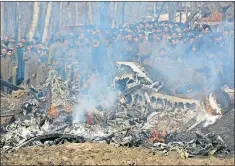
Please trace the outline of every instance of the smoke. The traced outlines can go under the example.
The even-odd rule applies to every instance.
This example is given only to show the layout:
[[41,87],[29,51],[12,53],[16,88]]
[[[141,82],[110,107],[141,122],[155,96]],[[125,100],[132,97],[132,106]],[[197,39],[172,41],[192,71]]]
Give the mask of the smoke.
[[[169,41],[162,41],[159,43],[154,45],[152,55],[153,58],[160,57],[160,52],[162,48],[165,49],[165,56],[169,58],[162,63],[160,59],[154,61],[154,68],[160,71],[165,79],[165,84],[169,87],[177,90],[178,93],[186,93],[191,91],[195,91],[204,93],[212,91],[219,88],[226,84],[230,87],[234,87],[234,79],[232,79],[234,74],[234,55],[233,57],[234,49],[234,36],[225,37],[222,30],[217,31],[224,26],[223,24],[219,27],[212,27],[210,32],[202,34],[204,32],[197,32],[196,30],[192,30],[193,38],[187,37],[188,32],[184,33],[183,38],[180,42],[176,39],[177,43],[174,49]],[[113,105],[118,94],[116,90],[110,88],[110,78],[109,73],[114,73],[113,69],[108,65],[103,65],[103,68],[99,75],[95,75],[86,91],[83,92],[79,100],[79,104],[74,107],[74,111],[73,122],[75,123],[84,122],[86,118],[84,113],[91,113],[96,109],[103,111],[98,108],[100,106],[107,109]],[[104,64],[108,57],[101,57]],[[107,50],[101,54],[103,55],[107,55]],[[116,52],[113,50],[112,56],[115,56]],[[215,41],[221,37],[223,38],[218,42]],[[190,40],[196,40],[190,45]],[[183,42],[184,38],[188,38],[186,42]],[[235,28],[232,25],[230,32]],[[81,60],[86,56],[80,56]]]
[[89,113],[87,114],[94,112],[96,108],[100,111],[102,111],[107,110],[113,106],[116,100],[118,93],[116,90],[111,88],[107,82],[104,75],[92,74],[92,79],[88,88],[84,91],[82,93],[79,99],[78,105],[75,105],[73,109],[73,123],[80,123],[85,122],[86,118],[86,114]]
[[[234,84],[234,80],[231,78],[234,78],[234,55],[234,36],[231,35],[227,38],[223,33],[225,32],[221,29],[226,25],[222,23],[219,27],[212,28],[212,31],[199,37],[199,34],[195,33],[194,39],[195,41],[191,47],[187,47],[189,42],[180,42],[176,44],[176,48],[172,49],[171,43],[167,42],[162,42],[152,49],[157,50],[154,53],[156,58],[160,56],[160,49],[165,49],[165,55],[170,58],[166,60],[166,64],[155,60],[154,68],[161,71],[161,73],[166,79],[166,83],[171,86],[175,87],[179,93],[184,93],[190,90],[200,90],[204,92],[212,91],[216,89],[221,88],[226,84],[233,88]],[[234,28],[232,24],[230,31],[231,34]],[[215,41],[221,37],[221,41],[217,42]],[[175,62],[171,61],[172,58],[175,59]],[[193,50],[192,46],[194,47],[195,51],[191,51]]]

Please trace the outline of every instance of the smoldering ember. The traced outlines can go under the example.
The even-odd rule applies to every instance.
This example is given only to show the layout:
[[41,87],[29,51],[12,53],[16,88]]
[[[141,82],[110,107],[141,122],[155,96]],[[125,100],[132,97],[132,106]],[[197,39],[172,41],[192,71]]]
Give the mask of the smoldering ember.
[[1,151],[1,164],[66,165],[108,164],[141,165],[145,164],[158,165],[167,164],[234,165],[234,2],[221,2],[192,1],[178,2],[89,2],[35,2],[16,2],[1,2]]

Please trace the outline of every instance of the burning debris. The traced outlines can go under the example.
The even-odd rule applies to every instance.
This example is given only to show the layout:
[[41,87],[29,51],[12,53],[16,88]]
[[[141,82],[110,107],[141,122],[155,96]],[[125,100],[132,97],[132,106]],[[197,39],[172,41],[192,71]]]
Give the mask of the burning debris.
[[[190,132],[199,126],[206,127],[215,123],[217,119],[221,119],[227,108],[233,104],[231,96],[234,91],[228,88],[209,93],[204,99],[179,97],[175,94],[170,93],[165,80],[160,74],[153,78],[145,68],[136,63],[130,62],[117,62],[118,72],[113,82],[112,87],[120,90],[115,99],[106,100],[105,97],[109,98],[109,89],[103,88],[102,93],[98,92],[97,101],[89,100],[80,94],[71,93],[69,89],[69,85],[57,76],[56,72],[50,72],[49,76],[44,85],[38,89],[19,90],[14,92],[9,96],[2,97],[1,114],[1,118],[8,116],[14,117],[14,120],[7,122],[2,128],[1,149],[6,152],[26,146],[51,145],[60,144],[66,142],[104,142],[121,146],[140,146],[162,151],[167,155],[167,151],[176,150],[185,158],[196,155],[200,155],[229,154],[227,146],[220,135],[213,133],[204,134],[198,131],[194,137],[191,136],[196,132]],[[87,118],[86,123],[74,120],[78,116],[83,116]],[[78,105],[87,99],[89,107]],[[184,139],[179,139],[184,133],[191,133]],[[77,109],[72,112],[72,105]],[[81,93],[80,88],[76,93]]]

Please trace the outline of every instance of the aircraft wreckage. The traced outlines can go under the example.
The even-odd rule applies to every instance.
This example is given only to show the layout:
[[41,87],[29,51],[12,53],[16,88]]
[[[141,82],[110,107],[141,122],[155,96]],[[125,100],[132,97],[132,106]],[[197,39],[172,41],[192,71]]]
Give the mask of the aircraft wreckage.
[[[206,93],[196,91],[192,91],[191,86],[198,86],[190,84],[183,93],[179,93],[178,89],[183,88],[178,84],[169,84],[159,71],[149,66],[142,66],[133,62],[116,62],[118,70],[111,87],[119,90],[119,94],[115,103],[111,106],[102,106],[102,104],[96,106],[85,115],[87,119],[86,123],[72,123],[73,118],[72,107],[79,103],[79,90],[71,92],[69,88],[68,83],[57,76],[56,72],[51,71],[45,84],[37,89],[33,88],[16,90],[10,95],[2,96],[1,113],[1,147],[2,151],[7,152],[23,147],[30,146],[45,145],[49,146],[66,142],[105,142],[122,146],[141,146],[159,150],[165,154],[172,150],[176,150],[179,152],[184,152],[185,156],[220,154],[227,154],[230,152],[226,143],[218,133],[210,133],[204,134],[198,130],[193,132],[194,128],[204,128],[214,124],[217,120],[221,119],[226,112],[233,111],[234,97],[234,90],[227,87]],[[77,82],[72,85],[74,90],[81,88]],[[103,96],[101,100],[105,100],[105,93]]]

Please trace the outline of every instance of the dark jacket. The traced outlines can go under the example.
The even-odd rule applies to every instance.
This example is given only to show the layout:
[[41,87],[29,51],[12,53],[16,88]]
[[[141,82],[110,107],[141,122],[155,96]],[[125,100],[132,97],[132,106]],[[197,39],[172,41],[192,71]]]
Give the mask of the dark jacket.
[[18,47],[17,50],[18,63],[17,74],[17,79],[19,80],[24,79],[24,72],[25,64],[23,59],[24,49],[23,47]]

